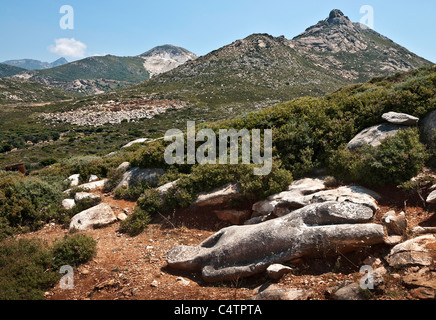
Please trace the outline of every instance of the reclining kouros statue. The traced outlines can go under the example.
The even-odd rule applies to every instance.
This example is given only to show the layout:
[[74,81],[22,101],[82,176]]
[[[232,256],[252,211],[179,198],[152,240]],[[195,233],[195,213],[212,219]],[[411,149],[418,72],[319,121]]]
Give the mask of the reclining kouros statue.
[[282,263],[303,257],[322,257],[347,252],[364,247],[384,242],[385,233],[382,225],[370,223],[374,213],[373,208],[360,203],[328,201],[328,202],[310,204],[285,216],[254,225],[233,226],[222,229],[197,246],[179,246],[172,249],[167,253],[167,262],[169,267],[184,270],[201,271],[204,280],[210,282],[232,280],[253,275],[265,271],[269,265],[276,263]]

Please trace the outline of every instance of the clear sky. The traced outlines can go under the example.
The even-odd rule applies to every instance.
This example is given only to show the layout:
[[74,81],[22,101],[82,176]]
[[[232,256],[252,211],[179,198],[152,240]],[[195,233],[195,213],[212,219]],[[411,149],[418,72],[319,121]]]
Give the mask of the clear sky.
[[[340,9],[354,22],[359,22],[363,15],[359,10],[364,4],[374,7],[374,29],[415,53],[431,61],[436,63],[436,30],[435,25],[436,1],[432,0],[297,0],[119,0],[3,0],[0,5],[0,61],[12,59],[30,58],[51,62],[64,55],[70,62],[86,56],[111,54],[122,56],[131,56],[140,54],[160,44],[172,44],[183,47],[199,55],[203,55],[253,33],[266,33],[276,36],[282,35],[290,39],[302,32],[308,27],[326,18],[332,9]],[[65,14],[60,13],[60,8],[64,5],[70,5],[74,10],[74,29],[61,29],[60,20]]]

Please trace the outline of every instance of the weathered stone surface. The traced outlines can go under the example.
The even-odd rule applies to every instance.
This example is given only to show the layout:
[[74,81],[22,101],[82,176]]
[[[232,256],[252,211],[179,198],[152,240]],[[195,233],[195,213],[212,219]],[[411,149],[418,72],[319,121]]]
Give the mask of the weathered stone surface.
[[426,115],[425,118],[422,119],[419,124],[421,128],[421,136],[426,143],[430,145],[435,146],[436,145],[436,141],[433,137],[435,136],[436,132],[436,110],[435,110]]
[[280,199],[276,199],[278,202],[276,206],[285,206],[293,208],[300,208],[313,203],[317,203],[329,201],[345,202],[349,202],[361,204],[368,206],[375,212],[378,208],[376,200],[380,198],[378,194],[371,190],[357,186],[344,186],[339,188],[335,189],[321,191],[316,193],[300,197],[296,197],[292,198],[284,197]]
[[111,207],[107,203],[103,203],[81,212],[73,217],[71,221],[69,229],[72,230],[87,230],[96,227],[107,225],[117,221],[117,218],[114,213]]
[[252,218],[273,213],[278,217],[284,214],[279,211],[284,207],[288,208],[292,211],[314,203],[329,201],[348,202],[360,203],[371,207],[375,212],[378,208],[377,201],[381,197],[377,193],[369,189],[357,186],[344,186],[336,189],[326,190],[316,192],[315,190],[321,187],[321,183],[317,187],[313,184],[314,188],[309,191],[307,188],[298,190],[290,187],[290,191],[287,191],[271,196],[266,200],[255,203],[252,208],[253,211]]
[[278,280],[282,278],[285,274],[291,273],[293,269],[287,266],[285,266],[281,264],[272,264],[266,269],[268,277],[274,280]]
[[135,144],[139,143],[143,143],[149,140],[147,139],[149,138],[142,138],[132,141],[121,147],[121,149],[127,148]]
[[121,213],[117,215],[117,219],[120,221],[123,221],[127,219],[128,217],[125,213]]
[[107,180],[108,179],[103,179],[105,180],[101,180],[88,183],[77,186],[80,188],[87,191],[92,191],[97,189],[100,188],[104,187],[104,185]]
[[78,202],[86,200],[92,200],[97,201],[101,200],[101,197],[98,195],[91,193],[84,192],[80,192],[76,193],[74,201]]
[[117,168],[117,170],[124,171],[128,171],[126,170],[130,169],[131,165],[130,162],[126,162],[128,161],[121,163]]
[[384,225],[385,224],[386,225],[388,233],[388,235],[404,235],[407,229],[407,219],[405,213],[403,212],[396,214],[395,211],[391,211],[387,213],[383,216]]
[[167,253],[167,263],[171,268],[186,270],[201,270],[203,279],[207,281],[215,281],[230,280],[236,277],[246,277],[266,270],[271,264],[282,263],[305,256],[312,257],[331,255],[335,255],[339,252],[346,252],[374,244],[383,243],[384,233],[383,226],[369,223],[373,216],[372,209],[364,205],[347,202],[340,203],[331,201],[317,204],[313,204],[293,212],[283,217],[254,225],[234,226],[222,229],[197,246],[179,246],[172,249]]
[[390,112],[389,112],[382,115],[382,119],[390,123],[398,125],[403,125],[408,126],[417,125],[419,121],[419,118],[404,113]]
[[92,182],[97,181],[99,180],[98,176],[95,175],[91,175],[88,182]]
[[197,199],[194,203],[194,205],[199,206],[215,206],[222,205],[228,202],[229,200],[234,199],[240,196],[240,186],[237,184],[227,184],[226,186],[216,189],[210,192],[206,192],[200,193]]
[[293,288],[282,288],[276,285],[272,284],[267,284],[260,287],[257,294],[249,299],[252,300],[307,300],[312,294],[312,290],[305,290]]
[[404,276],[402,280],[404,285],[408,288],[414,288],[412,295],[419,299],[434,299],[436,291],[436,273],[431,271],[427,268],[423,268],[417,272]]
[[158,184],[158,180],[161,175],[165,174],[165,171],[162,169],[150,169],[132,168],[123,174],[123,178],[118,185],[117,188],[122,187],[127,188],[130,186],[139,184],[141,180],[149,183],[152,185]]
[[360,287],[360,285],[356,283],[352,283],[343,287],[336,291],[333,295],[333,299],[336,300],[365,300],[364,296],[362,294]]
[[374,147],[380,145],[382,140],[388,137],[395,135],[399,130],[403,130],[409,127],[405,126],[401,126],[388,123],[386,124],[382,124],[371,127],[366,129],[362,131],[357,135],[348,143],[347,148],[348,149],[352,150],[362,146],[365,144],[368,144]]
[[436,203],[436,190],[434,191],[432,191],[429,195],[426,200],[427,203],[432,204]]
[[170,182],[159,187],[156,189],[162,194],[166,194],[169,189],[173,187],[177,184],[178,180],[172,182]]
[[214,212],[220,220],[226,221],[231,223],[235,225],[238,225],[244,223],[250,216],[250,212],[248,211],[243,211],[233,210],[229,209],[231,210],[218,210],[214,211]]
[[436,256],[436,236],[431,234],[432,235],[425,235],[406,241],[395,246],[388,255],[386,259],[390,266],[395,267],[403,267],[411,265],[415,265],[428,266],[432,264]]
[[64,199],[62,202],[62,207],[66,209],[67,210],[71,210],[76,204],[74,199]]
[[73,175],[72,175],[65,180],[67,182],[69,182],[69,187],[74,187],[79,185],[80,174],[75,174]]

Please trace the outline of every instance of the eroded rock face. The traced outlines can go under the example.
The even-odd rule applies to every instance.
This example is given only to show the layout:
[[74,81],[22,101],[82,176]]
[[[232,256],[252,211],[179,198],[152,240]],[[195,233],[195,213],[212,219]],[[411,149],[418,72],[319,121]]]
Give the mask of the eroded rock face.
[[172,249],[167,253],[167,262],[170,267],[183,270],[201,271],[205,281],[218,281],[231,280],[237,277],[247,277],[266,270],[271,264],[284,262],[305,256],[314,257],[337,254],[338,250],[344,252],[383,242],[384,232],[382,225],[368,223],[373,217],[372,209],[364,205],[346,202],[340,203],[331,201],[318,204],[313,204],[293,212],[283,217],[254,225],[236,226],[225,228],[216,233],[197,246],[179,246]]

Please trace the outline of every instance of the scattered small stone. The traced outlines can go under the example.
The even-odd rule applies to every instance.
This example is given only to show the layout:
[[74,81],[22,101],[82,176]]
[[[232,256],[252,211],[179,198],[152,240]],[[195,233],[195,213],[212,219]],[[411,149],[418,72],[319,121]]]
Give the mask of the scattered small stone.
[[123,221],[127,219],[127,215],[125,213],[121,213],[117,215],[117,219],[120,221]]
[[155,279],[150,285],[152,287],[158,287],[158,283],[159,284]]
[[278,280],[282,278],[284,275],[289,273],[292,272],[293,269],[287,266],[286,266],[279,264],[271,264],[267,269],[267,276],[274,280]]
[[190,281],[185,279],[181,277],[179,277],[175,280],[178,282],[182,285],[185,286],[190,286]]

